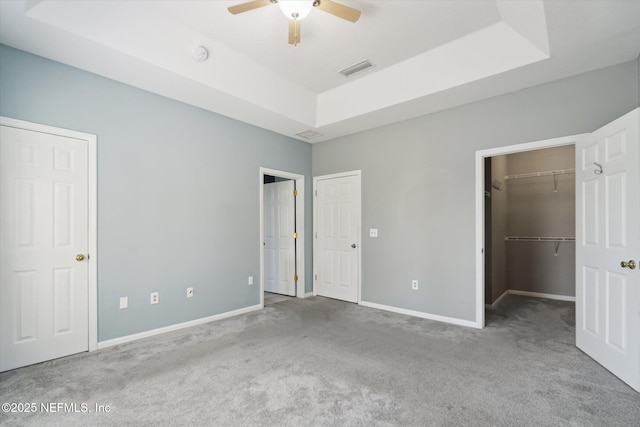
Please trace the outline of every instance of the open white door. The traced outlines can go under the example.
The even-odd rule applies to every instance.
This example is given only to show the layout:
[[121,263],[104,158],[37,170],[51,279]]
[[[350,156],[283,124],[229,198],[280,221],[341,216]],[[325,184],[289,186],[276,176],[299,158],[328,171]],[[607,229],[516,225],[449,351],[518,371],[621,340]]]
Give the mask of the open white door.
[[296,296],[295,269],[295,216],[294,193],[294,180],[288,180],[279,182],[264,184],[265,233],[264,240],[264,291],[293,296]]
[[83,140],[11,127],[2,125],[0,129],[0,361],[0,371],[7,370],[89,350],[89,278],[87,253],[88,249],[88,142]]
[[637,109],[596,131],[589,138],[579,141],[576,147],[576,343],[579,348],[636,390],[640,392],[640,271],[638,265],[640,258],[640,143],[639,137],[640,110]]
[[327,176],[314,178],[316,195],[315,217],[314,274],[314,294],[351,302],[358,302],[358,290],[360,242],[360,174],[356,173]]

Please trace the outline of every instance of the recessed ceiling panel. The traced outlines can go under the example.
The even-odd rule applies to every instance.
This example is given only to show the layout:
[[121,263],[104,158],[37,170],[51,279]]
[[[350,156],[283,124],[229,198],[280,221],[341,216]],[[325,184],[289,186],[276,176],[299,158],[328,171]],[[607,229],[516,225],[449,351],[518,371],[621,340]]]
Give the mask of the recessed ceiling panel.
[[[321,134],[314,142],[333,138],[634,59],[640,45],[640,1],[460,0],[369,1],[334,0],[362,11],[360,19],[354,24],[315,8],[301,23],[301,42],[295,47],[287,43],[288,22],[275,4],[233,16],[226,8],[244,1],[162,1],[97,1],[56,0],[46,1],[0,1],[0,43],[23,50],[298,139],[300,133],[310,128]],[[338,71],[367,59],[376,66],[346,79]],[[191,54],[195,46],[205,46],[210,58],[200,63]]]

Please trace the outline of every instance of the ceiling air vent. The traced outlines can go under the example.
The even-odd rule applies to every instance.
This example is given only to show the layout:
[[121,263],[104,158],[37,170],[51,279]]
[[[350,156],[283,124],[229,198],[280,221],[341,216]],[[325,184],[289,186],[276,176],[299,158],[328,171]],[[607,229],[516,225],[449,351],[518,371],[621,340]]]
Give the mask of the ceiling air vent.
[[362,72],[374,66],[375,65],[368,60],[364,60],[364,61],[357,63],[338,72],[342,74],[346,77],[350,77],[355,74],[358,73]]
[[306,130],[306,131],[295,134],[298,136],[306,139],[309,140],[322,136],[324,136],[323,135],[319,133],[312,130]]

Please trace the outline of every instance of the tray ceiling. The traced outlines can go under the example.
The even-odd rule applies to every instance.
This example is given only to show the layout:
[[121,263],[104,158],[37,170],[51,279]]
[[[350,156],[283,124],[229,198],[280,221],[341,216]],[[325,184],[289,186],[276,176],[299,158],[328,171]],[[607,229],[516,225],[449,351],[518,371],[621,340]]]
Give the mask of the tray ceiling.
[[[302,41],[297,47],[287,44],[287,20],[275,5],[232,16],[226,8],[241,2],[218,1],[22,1],[0,2],[0,42],[291,137],[308,140],[295,134],[310,130],[322,135],[309,142],[317,142],[368,129],[637,58],[640,47],[640,1],[437,1],[337,1],[363,11],[360,20],[354,24],[315,9],[302,22]],[[366,59],[376,66],[346,79],[338,71]],[[210,51],[208,61],[196,62],[190,52],[199,45]]]

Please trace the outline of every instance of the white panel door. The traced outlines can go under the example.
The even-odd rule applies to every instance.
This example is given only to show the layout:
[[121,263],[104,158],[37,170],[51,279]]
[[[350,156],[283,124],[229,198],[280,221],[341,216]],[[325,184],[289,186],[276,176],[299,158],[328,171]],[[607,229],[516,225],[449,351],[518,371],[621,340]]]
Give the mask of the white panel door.
[[0,371],[7,370],[88,350],[88,268],[86,260],[76,261],[76,255],[87,253],[88,240],[87,159],[87,141],[0,125]]
[[316,182],[316,228],[315,232],[316,246],[314,253],[314,291],[316,295],[324,296],[351,302],[358,302],[359,253],[360,211],[360,175],[355,175],[323,179],[319,177]]
[[295,214],[294,183],[293,179],[279,182],[264,184],[265,234],[264,239],[264,291],[294,296],[296,295],[295,270]]
[[[640,258],[640,163],[639,136],[640,110],[637,109],[593,133],[590,138],[579,142],[576,147],[576,264],[576,343],[578,347],[636,390],[640,391],[640,271],[638,265]],[[632,259],[636,264],[634,269],[629,268],[628,263]]]

